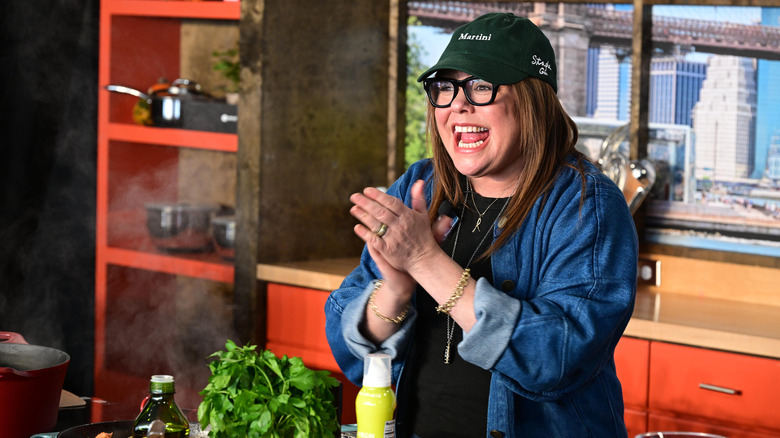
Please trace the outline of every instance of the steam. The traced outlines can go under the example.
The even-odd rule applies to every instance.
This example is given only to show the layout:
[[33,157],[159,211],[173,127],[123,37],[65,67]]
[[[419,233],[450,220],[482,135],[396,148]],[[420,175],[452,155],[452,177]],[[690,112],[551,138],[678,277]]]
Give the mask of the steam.
[[[4,0],[0,38],[3,50],[0,54],[4,116],[0,120],[5,136],[0,167],[0,330],[20,332],[30,344],[52,347],[67,352],[71,357],[64,388],[82,396],[93,396],[95,277],[95,246],[97,110],[98,0],[54,0],[41,9],[40,3],[26,0]],[[154,373],[173,374],[177,381],[177,400],[183,408],[198,407],[192,393],[205,387],[208,372],[206,365],[210,353],[223,348],[226,338],[236,339],[232,325],[232,290],[225,284],[121,267],[111,267],[108,282],[109,300],[106,363],[110,369],[122,370],[146,380]],[[182,193],[177,180],[170,177],[175,161],[164,161],[158,168],[113,186],[112,208],[133,212],[137,221],[111,235],[114,239],[145,232],[143,203],[162,200],[156,195]],[[132,393],[125,397],[119,402],[135,399]],[[184,187],[197,192],[197,187]]]

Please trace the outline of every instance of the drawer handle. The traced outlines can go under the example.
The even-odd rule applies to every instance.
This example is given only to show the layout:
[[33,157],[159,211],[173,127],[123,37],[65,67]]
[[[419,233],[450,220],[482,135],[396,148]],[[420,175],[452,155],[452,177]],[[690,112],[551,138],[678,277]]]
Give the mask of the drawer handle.
[[739,390],[703,383],[700,383],[699,386],[702,389],[723,393],[731,395],[741,395],[741,391]]

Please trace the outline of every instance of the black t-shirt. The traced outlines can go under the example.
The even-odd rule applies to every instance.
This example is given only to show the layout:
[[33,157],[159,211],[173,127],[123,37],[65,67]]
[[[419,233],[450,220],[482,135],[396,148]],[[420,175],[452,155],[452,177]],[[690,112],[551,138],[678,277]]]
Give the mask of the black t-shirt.
[[[411,374],[410,423],[412,432],[422,438],[448,438],[485,436],[486,431],[488,398],[491,373],[462,359],[457,352],[457,345],[462,339],[462,329],[450,319],[450,326],[454,326],[450,350],[450,364],[444,364],[444,355],[447,342],[447,324],[448,316],[435,310],[438,305],[427,292],[418,287],[416,295],[418,315],[415,330],[415,355]],[[465,268],[472,258],[469,266],[473,279],[484,278],[493,283],[490,258],[478,258],[492,243],[492,231],[494,222],[508,199],[483,198],[475,193],[473,203],[469,194],[466,209],[455,228],[443,243],[442,248],[450,255],[456,238],[458,239],[453,259]],[[479,215],[473,208],[474,204],[483,215],[479,228],[475,228]],[[461,216],[462,206],[457,206],[457,213]],[[457,285],[457,279],[453,279],[452,290]]]

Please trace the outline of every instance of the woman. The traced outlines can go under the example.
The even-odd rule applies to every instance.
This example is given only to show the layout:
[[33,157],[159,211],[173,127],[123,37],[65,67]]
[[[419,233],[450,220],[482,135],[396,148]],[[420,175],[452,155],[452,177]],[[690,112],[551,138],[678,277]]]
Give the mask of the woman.
[[638,246],[632,219],[621,191],[576,150],[577,129],[558,101],[554,51],[544,34],[527,19],[508,14],[487,14],[457,29],[439,61],[420,77],[429,98],[428,124],[433,157],[414,164],[384,193],[371,187],[353,196],[351,214],[360,221],[354,231],[366,244],[359,265],[326,301],[327,333],[332,352],[346,376],[360,386],[365,354],[378,351],[391,354],[398,401],[396,430],[399,437],[626,437],[621,388],[614,369],[613,351],[633,311]]

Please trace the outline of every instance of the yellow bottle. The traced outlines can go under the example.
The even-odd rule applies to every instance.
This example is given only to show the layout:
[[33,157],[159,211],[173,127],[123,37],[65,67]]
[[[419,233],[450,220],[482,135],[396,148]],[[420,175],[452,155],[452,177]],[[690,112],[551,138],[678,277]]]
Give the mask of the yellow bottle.
[[395,438],[395,426],[394,413],[396,405],[396,398],[391,385],[391,359],[388,354],[378,353],[373,353],[366,356],[364,363],[364,370],[363,385],[356,398],[357,438]]

